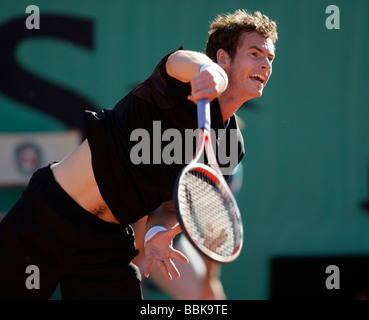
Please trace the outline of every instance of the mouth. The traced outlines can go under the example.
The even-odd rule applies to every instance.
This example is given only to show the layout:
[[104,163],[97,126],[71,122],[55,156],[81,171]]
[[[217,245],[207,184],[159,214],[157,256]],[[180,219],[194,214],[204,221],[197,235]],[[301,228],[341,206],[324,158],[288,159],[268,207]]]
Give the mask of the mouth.
[[251,80],[252,80],[258,83],[263,85],[266,81],[266,76],[265,76],[261,74],[254,73],[250,75]]

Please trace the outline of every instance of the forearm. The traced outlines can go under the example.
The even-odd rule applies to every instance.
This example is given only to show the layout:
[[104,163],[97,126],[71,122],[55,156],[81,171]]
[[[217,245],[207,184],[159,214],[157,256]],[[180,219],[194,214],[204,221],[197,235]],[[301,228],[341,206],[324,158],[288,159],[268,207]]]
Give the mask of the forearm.
[[191,82],[191,94],[187,98],[195,104],[196,104],[199,99],[207,98],[211,101],[216,98],[222,93],[224,92],[227,87],[228,81],[228,77],[223,68],[204,54],[197,52],[180,50],[170,55],[166,64],[167,73],[172,77],[186,83]]
[[186,83],[190,82],[193,78],[199,71],[200,66],[204,64],[212,63],[212,60],[204,54],[199,52],[182,50],[179,50],[174,53],[170,55],[166,64],[166,68],[169,75],[181,81]]
[[147,230],[153,226],[158,225],[164,226],[165,228],[170,229],[174,227],[174,226],[178,224],[178,221],[175,212],[174,204],[172,200],[171,201],[165,202],[161,204],[161,206],[151,213],[148,217],[146,225],[146,230]]

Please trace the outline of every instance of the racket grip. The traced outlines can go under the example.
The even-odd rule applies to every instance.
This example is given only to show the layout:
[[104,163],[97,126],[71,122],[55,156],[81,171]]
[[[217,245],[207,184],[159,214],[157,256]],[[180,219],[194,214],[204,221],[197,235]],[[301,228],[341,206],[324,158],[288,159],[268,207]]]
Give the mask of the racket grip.
[[208,98],[204,98],[206,99],[202,99],[198,100],[197,106],[198,110],[197,115],[198,113],[198,126],[200,129],[204,129],[208,131],[210,131],[210,102]]

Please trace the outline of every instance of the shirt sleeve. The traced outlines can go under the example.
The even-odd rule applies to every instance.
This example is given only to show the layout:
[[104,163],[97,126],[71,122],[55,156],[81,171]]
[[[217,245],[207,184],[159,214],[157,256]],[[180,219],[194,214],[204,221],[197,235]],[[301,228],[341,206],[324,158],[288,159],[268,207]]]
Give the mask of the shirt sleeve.
[[171,54],[179,50],[184,50],[181,46],[179,49],[166,55],[158,64],[150,77],[145,81],[136,87],[132,94],[158,106],[163,110],[172,108],[180,104],[188,104],[188,96],[191,92],[191,87],[190,83],[184,83],[172,77],[167,73],[166,66],[166,62]]

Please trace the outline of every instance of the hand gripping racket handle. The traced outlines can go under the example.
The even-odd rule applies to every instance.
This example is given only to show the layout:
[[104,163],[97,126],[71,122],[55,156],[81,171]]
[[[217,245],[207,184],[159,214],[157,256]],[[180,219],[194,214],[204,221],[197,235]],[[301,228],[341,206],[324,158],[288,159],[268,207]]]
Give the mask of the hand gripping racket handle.
[[197,115],[198,113],[198,127],[201,129],[208,130],[206,131],[210,132],[210,102],[208,98],[204,98],[206,99],[202,99],[198,100],[197,106],[198,110]]

